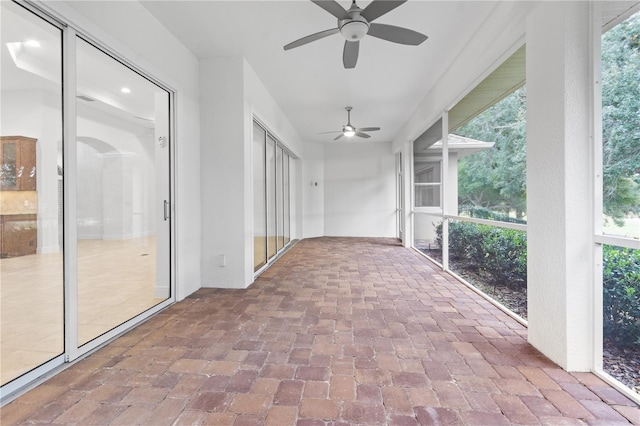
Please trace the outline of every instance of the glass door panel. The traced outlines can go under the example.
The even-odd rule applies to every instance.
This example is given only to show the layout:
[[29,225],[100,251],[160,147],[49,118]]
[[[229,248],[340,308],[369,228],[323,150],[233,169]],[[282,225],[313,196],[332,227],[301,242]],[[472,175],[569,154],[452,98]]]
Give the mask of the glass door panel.
[[0,124],[2,131],[0,210],[0,333],[1,385],[5,385],[24,374],[62,354],[64,350],[64,331],[62,218],[58,215],[62,202],[61,184],[62,174],[62,68],[61,31],[13,2],[0,2],[1,14],[0,37],[2,41],[0,94],[2,114]]
[[277,251],[279,251],[283,248],[284,244],[283,230],[284,226],[283,203],[283,148],[277,145],[276,156],[276,213],[277,223],[276,227],[277,239]]
[[254,211],[254,271],[256,271],[267,263],[266,215],[265,195],[266,191],[265,160],[266,157],[265,146],[266,133],[264,129],[254,122],[253,129],[253,189]]
[[283,231],[284,241],[284,245],[288,244],[290,240],[290,156],[285,153],[283,166],[284,180],[284,226]]
[[267,247],[268,259],[271,259],[276,253],[276,141],[269,135],[267,136],[266,153],[266,161],[267,205]]
[[170,267],[169,140],[169,93],[85,41],[77,39],[77,241],[78,307],[78,346],[82,345],[169,298]]

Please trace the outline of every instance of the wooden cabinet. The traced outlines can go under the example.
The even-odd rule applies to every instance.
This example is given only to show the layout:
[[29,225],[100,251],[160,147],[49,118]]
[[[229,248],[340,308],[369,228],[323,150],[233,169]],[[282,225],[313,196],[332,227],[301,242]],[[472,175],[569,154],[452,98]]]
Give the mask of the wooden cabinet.
[[5,191],[36,191],[36,139],[22,136],[4,136],[0,138],[1,143],[0,154],[1,167],[0,170],[0,190]]
[[5,258],[35,254],[37,250],[37,215],[26,206],[37,201],[36,186],[36,139],[22,136],[1,136],[0,141],[0,191],[6,192],[0,195],[0,258]]
[[27,255],[30,254],[36,254],[37,250],[37,214],[20,214],[18,215],[0,215],[0,258],[7,258]]

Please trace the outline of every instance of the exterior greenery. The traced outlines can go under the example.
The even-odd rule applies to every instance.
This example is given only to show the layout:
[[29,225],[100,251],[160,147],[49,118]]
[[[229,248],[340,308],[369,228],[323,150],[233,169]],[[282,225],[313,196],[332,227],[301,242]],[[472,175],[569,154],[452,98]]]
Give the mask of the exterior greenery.
[[[449,255],[451,260],[456,261],[467,271],[478,274],[493,286],[508,286],[526,291],[527,278],[526,245],[526,232],[484,225],[464,222],[450,222],[449,227]],[[436,227],[436,241],[442,248],[442,224]]]
[[[495,286],[507,286],[525,293],[527,282],[527,244],[525,232],[473,223],[452,221],[449,225],[449,257],[466,272],[470,272],[482,278],[485,283]],[[629,346],[640,345],[640,251],[612,246],[604,246],[603,255],[603,309],[604,337],[619,346]],[[442,224],[436,227],[438,245],[442,248]]]
[[603,186],[604,212],[620,225],[628,214],[640,214],[640,83],[640,13],[635,15],[605,33],[602,38],[602,97],[603,153]]
[[[603,199],[604,213],[620,226],[628,215],[640,214],[640,83],[640,14],[637,14],[602,35],[602,108],[603,141]],[[493,148],[461,159],[459,163],[459,204],[485,208],[507,214],[514,213],[517,219],[526,216],[526,90],[522,87],[500,101],[461,127],[451,131],[462,136],[495,143]]]
[[511,217],[506,214],[492,211],[486,208],[469,205],[465,206],[459,206],[459,212],[461,216],[467,216],[477,218],[492,220],[503,222],[517,223],[522,224],[526,224],[526,220]]
[[455,131],[458,135],[484,141],[494,142],[494,147],[461,159],[458,164],[458,180],[459,204],[472,206],[505,213],[515,212],[517,218],[523,217],[526,210],[526,93],[523,86]]
[[603,297],[604,337],[619,346],[625,346],[640,345],[640,250],[635,250],[605,245],[603,249],[603,284],[604,290]]
[[[627,218],[640,215],[640,12],[606,32],[602,38],[602,68],[603,186],[603,208],[605,216],[621,227]],[[501,221],[526,223],[526,92],[523,86],[504,98],[453,132],[459,135],[485,141],[494,142],[494,147],[459,160],[459,185],[458,190],[460,215]],[[470,223],[451,222],[449,226],[449,253],[456,266],[474,274],[490,285],[526,289],[526,233]],[[603,258],[604,274],[604,337],[618,346],[640,345],[640,251],[605,245]],[[438,244],[442,242],[441,225],[436,228]]]

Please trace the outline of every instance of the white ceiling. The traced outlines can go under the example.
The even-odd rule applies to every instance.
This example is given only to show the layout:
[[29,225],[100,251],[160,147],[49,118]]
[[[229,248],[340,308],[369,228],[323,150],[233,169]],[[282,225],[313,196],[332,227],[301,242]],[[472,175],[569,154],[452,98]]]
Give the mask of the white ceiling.
[[[308,0],[241,0],[227,1],[209,0],[187,1],[170,0],[144,1],[140,3],[199,58],[243,56],[256,72],[302,138],[309,141],[331,142],[336,134],[317,134],[340,129],[346,122],[345,105],[353,106],[352,123],[358,127],[382,127],[380,132],[371,132],[370,142],[391,141],[467,43],[472,40],[499,1],[448,1],[410,0],[375,22],[406,27],[427,34],[430,38],[419,46],[405,46],[370,37],[362,39],[359,60],[355,69],[344,69],[342,63],[343,38],[339,34],[284,52],[284,45],[307,35],[337,26],[333,16]],[[59,35],[38,33],[39,26],[28,22],[38,18],[20,19],[8,10],[20,8],[9,2],[2,2],[2,45],[25,41],[27,35],[42,41],[45,48],[52,39],[54,49],[43,49],[34,57],[44,64],[59,59]],[[60,75],[55,84],[34,70],[19,70],[9,55],[9,50],[3,46],[1,59],[3,80],[2,90],[16,90],[26,87],[45,87],[60,92]],[[631,8],[640,8],[640,1],[605,1],[603,23],[615,22],[617,16]],[[101,78],[99,86],[119,88],[123,83],[122,74],[96,69],[95,74]],[[129,120],[141,121],[133,116],[147,117],[149,108],[129,104]],[[346,0],[339,0],[342,6],[348,9],[350,2]],[[371,1],[360,1],[359,6],[364,9]],[[93,2],[71,2],[72,7]],[[59,65],[51,63],[49,69],[60,69]],[[119,94],[123,106],[128,102]]]
[[[465,44],[470,40],[496,5],[497,1],[439,1],[411,0],[375,21],[381,23],[405,27],[428,35],[429,39],[418,46],[399,45],[369,36],[361,41],[359,59],[355,69],[347,70],[342,65],[343,38],[340,33],[286,52],[282,46],[304,36],[337,26],[337,19],[324,10],[307,0],[271,1],[142,1],[143,6],[199,58],[244,56],[303,139],[318,142],[330,142],[335,135],[318,135],[319,132],[338,130],[346,123],[345,105],[353,106],[352,123],[357,127],[381,127],[381,131],[371,133],[371,141],[391,141]],[[364,9],[371,1],[362,1],[357,4]],[[347,9],[350,1],[341,0],[340,4]]]

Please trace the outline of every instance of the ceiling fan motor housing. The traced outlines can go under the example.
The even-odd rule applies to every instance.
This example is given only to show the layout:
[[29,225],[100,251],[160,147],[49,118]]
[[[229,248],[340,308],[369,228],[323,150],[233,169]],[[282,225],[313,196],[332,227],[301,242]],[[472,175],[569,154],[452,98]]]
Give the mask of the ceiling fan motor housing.
[[363,39],[369,30],[369,24],[366,19],[362,17],[358,13],[350,19],[340,20],[339,19],[338,24],[341,35],[348,41],[354,42]]

